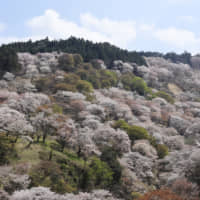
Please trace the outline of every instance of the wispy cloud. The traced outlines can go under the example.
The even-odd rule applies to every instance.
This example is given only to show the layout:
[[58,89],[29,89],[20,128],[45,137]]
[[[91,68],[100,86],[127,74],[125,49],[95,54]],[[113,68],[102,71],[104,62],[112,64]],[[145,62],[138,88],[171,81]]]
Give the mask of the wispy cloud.
[[[158,44],[164,47],[168,47],[172,50],[180,52],[186,50],[190,51],[193,53],[200,51],[200,35],[194,34],[196,33],[192,31],[187,29],[182,29],[175,27],[167,27],[161,28],[154,24],[146,24],[135,21],[126,20],[122,21],[115,20],[108,18],[98,18],[88,13],[81,14],[79,23],[71,20],[62,18],[59,13],[54,10],[48,9],[40,16],[36,16],[26,22],[29,33],[28,37],[17,38],[19,37],[0,37],[0,43],[7,43],[15,41],[25,41],[31,38],[33,41],[38,40],[47,36],[51,39],[65,39],[71,36],[75,36],[81,38],[87,39],[96,42],[109,42],[120,47],[129,49],[133,50],[134,43],[143,42],[149,42],[154,45]],[[186,16],[181,19],[188,20],[193,20],[193,18],[189,16]],[[0,25],[0,30],[4,31],[4,26]]]
[[65,19],[61,18],[57,12],[53,10],[46,10],[44,14],[40,16],[36,16],[27,22],[28,25],[31,29],[33,35],[40,35],[44,37],[48,35],[52,38],[58,39],[63,38],[67,38],[72,35],[78,37],[84,38],[85,39],[89,39],[95,42],[103,42],[107,41],[120,46],[126,48],[130,42],[136,39],[136,33],[135,22],[129,21],[118,21],[107,19],[108,18],[99,19],[92,15],[87,13],[80,16],[80,25],[72,21]]
[[168,28],[166,29],[159,29],[155,31],[155,37],[160,40],[171,44],[181,48],[187,47],[189,45],[195,44],[200,42],[200,38],[196,37],[194,33],[190,31],[182,29],[172,28]]

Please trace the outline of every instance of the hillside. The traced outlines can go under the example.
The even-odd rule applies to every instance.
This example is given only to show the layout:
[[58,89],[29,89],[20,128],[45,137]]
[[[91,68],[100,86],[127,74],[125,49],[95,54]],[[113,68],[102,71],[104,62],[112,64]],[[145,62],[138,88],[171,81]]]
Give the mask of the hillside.
[[[128,52],[106,44],[91,44],[85,49],[78,50],[77,42],[85,42],[74,39],[76,48],[68,45],[73,38],[66,41],[52,42],[46,40],[29,44],[15,43],[1,47],[0,60],[1,77],[0,84],[0,199],[23,200],[94,200],[118,200],[147,199],[148,195],[168,196],[174,199],[198,200],[200,181],[199,167],[200,163],[200,72],[198,67],[190,67],[199,65],[198,57],[189,56],[190,64],[186,61],[169,59],[166,55],[157,56],[147,53]],[[94,54],[100,45],[105,51],[104,56]],[[109,55],[109,48],[113,49]]]

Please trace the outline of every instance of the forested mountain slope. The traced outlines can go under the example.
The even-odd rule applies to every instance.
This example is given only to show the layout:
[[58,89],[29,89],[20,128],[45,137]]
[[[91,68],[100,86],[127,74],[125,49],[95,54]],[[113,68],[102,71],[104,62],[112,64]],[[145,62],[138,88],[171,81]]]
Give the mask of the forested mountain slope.
[[[143,57],[137,53],[142,63],[126,51],[115,49],[122,54],[110,56],[105,49],[105,61],[98,56],[90,55],[87,50],[84,55],[79,54],[77,47],[67,53],[62,48],[58,51],[56,45],[61,45],[62,40],[49,50],[46,45],[52,43],[44,39],[42,48],[38,43],[30,43],[25,49],[25,44],[19,43],[1,47],[0,54],[0,67],[1,71],[0,90],[0,199],[27,200],[51,199],[56,200],[89,200],[146,199],[166,197],[173,199],[198,199],[200,182],[199,183],[200,149],[200,71],[183,61],[173,61],[163,56],[156,56],[148,53]],[[115,48],[107,44],[102,44],[102,48]],[[95,52],[89,44],[91,55]],[[92,44],[96,47],[101,44]],[[196,65],[199,59],[195,59]],[[62,41],[66,43],[70,41]]]

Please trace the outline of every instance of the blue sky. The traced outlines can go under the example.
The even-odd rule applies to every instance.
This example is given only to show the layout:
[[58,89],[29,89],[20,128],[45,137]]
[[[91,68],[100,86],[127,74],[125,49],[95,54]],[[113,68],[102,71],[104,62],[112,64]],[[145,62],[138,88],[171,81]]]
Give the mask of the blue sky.
[[174,51],[179,53],[185,50],[194,53],[200,53],[200,1],[198,0],[108,0],[20,0],[7,0],[1,2],[0,13],[0,43],[7,43],[13,41],[27,40],[31,38],[35,40],[48,36],[51,39],[65,39],[71,36],[81,37],[96,42],[102,42],[107,41],[120,47],[132,50],[156,51],[167,52]]

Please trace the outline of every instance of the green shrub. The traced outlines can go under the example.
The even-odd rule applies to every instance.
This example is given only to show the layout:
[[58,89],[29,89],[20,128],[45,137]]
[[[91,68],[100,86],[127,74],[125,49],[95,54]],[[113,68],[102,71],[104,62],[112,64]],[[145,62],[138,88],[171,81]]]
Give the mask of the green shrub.
[[136,140],[143,139],[147,139],[147,140],[149,139],[149,135],[147,130],[145,128],[138,126],[133,126],[135,125],[131,126],[130,126],[127,131],[129,137],[132,142],[132,143]]
[[142,195],[142,194],[137,192],[133,192],[132,191],[131,196],[133,199],[134,200],[139,200],[139,199]]
[[54,113],[63,114],[63,111],[62,107],[57,104],[53,104],[52,107],[52,109]]
[[78,70],[77,70],[76,74],[83,80],[88,80],[89,78],[89,73],[91,73],[84,69],[80,69]]
[[100,77],[102,85],[102,89],[104,87],[113,87],[117,85],[117,77],[116,73],[109,70],[107,70],[103,69],[99,71],[100,73]]
[[76,91],[76,86],[72,84],[63,83],[59,83],[54,86],[54,87],[56,91],[61,90],[65,91],[69,91],[76,92],[77,90]]
[[147,85],[145,81],[141,78],[133,75],[134,74],[127,73],[129,74],[126,74],[122,75],[120,79],[124,87],[124,89],[129,90],[136,91],[141,95],[146,96],[147,94],[151,94],[151,90]]
[[120,79],[124,87],[124,89],[129,90],[131,90],[133,78],[134,78],[134,75],[130,73],[126,74],[124,74],[120,77],[122,78]]
[[90,189],[95,188],[95,189],[100,188],[102,189],[105,188],[109,187],[112,182],[113,178],[113,173],[112,171],[106,163],[102,161],[98,158],[94,157],[95,158],[92,158],[88,167],[87,176],[88,183],[87,183]]
[[147,92],[146,98],[147,100],[151,100],[157,97],[156,95],[152,90],[152,88],[148,87]]
[[132,81],[131,86],[132,91],[136,91],[141,95],[146,95],[148,92],[148,87],[146,83],[142,78],[138,77],[135,76]]
[[101,88],[107,88],[111,87],[111,85],[109,81],[109,80],[104,79],[106,80],[101,80]]
[[128,123],[123,120],[119,120],[117,121],[113,124],[114,129],[115,128],[119,128],[122,129],[126,131],[129,137],[132,142],[132,144],[135,140],[144,139],[149,139],[149,135],[147,130],[145,128],[138,126],[136,126],[132,125],[133,126],[128,125]]
[[76,188],[74,188],[69,184],[65,178],[66,178],[66,176],[58,164],[53,162],[47,161],[41,161],[37,166],[33,167],[29,175],[31,179],[31,186],[34,187],[40,186],[49,187],[52,191],[63,194],[64,193],[68,192],[72,192],[76,190]]
[[13,143],[14,139],[12,137],[8,136],[4,133],[0,133],[0,165],[8,164],[9,162],[9,158],[12,154],[16,154],[16,151],[13,145]]
[[86,96],[86,100],[92,102],[96,99],[94,94],[92,93],[86,93],[85,96]]
[[93,68],[93,66],[89,63],[83,63],[85,64],[81,64],[76,72],[76,75],[80,77],[83,80],[90,82],[95,89],[104,88],[108,88],[114,86],[116,86],[118,81],[116,73],[109,70],[100,69],[98,70]]
[[91,93],[93,91],[93,87],[92,84],[87,81],[83,80],[79,80],[77,83],[76,87],[79,92],[85,93],[88,94],[86,93]]
[[54,83],[54,78],[52,77],[42,77],[40,78],[35,81],[35,85],[38,91],[41,92],[46,92],[50,90],[54,87],[55,81]]
[[90,70],[89,72],[88,81],[92,83],[93,87],[96,89],[98,89],[102,87],[101,85],[101,81],[100,76],[101,78],[100,72],[97,70]]
[[100,75],[98,70],[90,69],[86,70],[88,69],[86,69],[81,68],[77,70],[76,74],[83,80],[85,80],[89,82],[93,85],[93,87],[97,89],[101,88]]
[[163,91],[160,91],[154,94],[158,97],[160,97],[164,99],[168,102],[172,104],[174,103],[174,101],[173,97],[168,94],[167,93]]
[[64,81],[68,84],[76,84],[79,79],[80,81],[80,77],[77,75],[73,73],[67,73],[64,77]]
[[122,173],[122,167],[120,165],[119,161],[117,159],[117,152],[115,152],[112,148],[109,147],[105,148],[102,152],[101,157],[100,157],[102,161],[106,162],[112,171],[113,173],[113,178],[112,185],[117,184],[121,183],[120,182],[121,177]]
[[101,60],[95,59],[91,60],[90,62],[95,69],[101,69]]
[[69,91],[76,92],[77,90],[76,86],[78,81],[80,80],[80,77],[77,75],[73,73],[67,73],[64,77],[64,82],[56,83],[58,84],[54,85],[54,87],[55,91],[60,90]]
[[149,141],[152,146],[156,149],[158,156],[160,159],[164,158],[167,154],[168,156],[168,150],[167,146],[161,144],[157,144],[156,140],[153,136],[149,135],[148,131],[145,128],[138,126],[131,125],[133,126],[128,125],[128,123],[123,120],[118,120],[113,124],[113,128],[117,129],[118,128],[122,129],[126,131],[130,139],[132,144],[133,144],[135,140],[145,139]]
[[75,69],[75,65],[74,58],[72,54],[68,54],[66,53],[62,55],[61,55],[58,60],[59,66],[59,67],[65,71],[70,72],[74,71]]
[[167,154],[168,156],[168,150],[167,146],[166,146],[162,144],[157,144],[155,147],[157,151],[158,157],[161,159],[165,157]]
[[119,121],[115,121],[115,122],[112,126],[113,128],[118,129],[119,128],[127,131],[129,128],[130,127],[126,121],[122,120],[117,120]]
[[79,54],[73,54],[73,58],[75,66],[77,66],[83,63],[83,57]]

